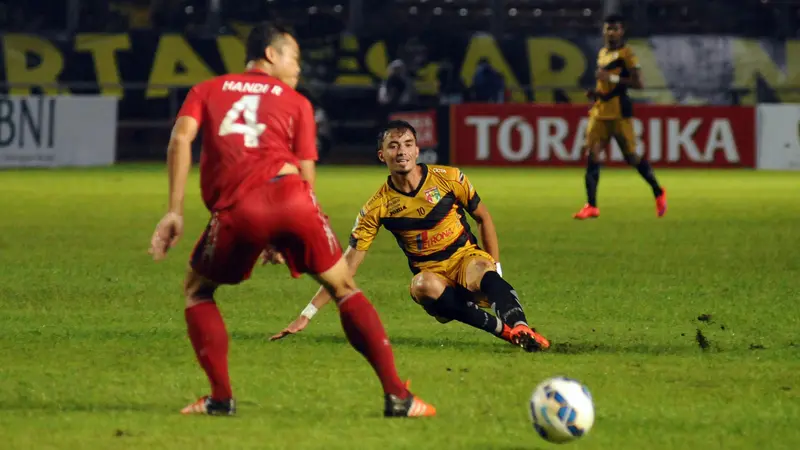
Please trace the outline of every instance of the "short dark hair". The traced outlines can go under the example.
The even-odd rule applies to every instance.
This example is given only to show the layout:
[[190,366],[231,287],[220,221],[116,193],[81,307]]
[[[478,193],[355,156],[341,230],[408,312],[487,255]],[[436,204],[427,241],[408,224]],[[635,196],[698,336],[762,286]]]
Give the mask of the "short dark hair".
[[264,58],[265,49],[286,35],[292,35],[291,29],[284,25],[273,22],[262,22],[253,27],[248,36],[246,44],[246,62]]
[[624,28],[624,19],[622,15],[618,14],[614,13],[616,14],[611,14],[605,17],[604,22],[604,23],[609,24],[619,24],[623,26]]
[[417,133],[415,129],[411,124],[406,121],[400,120],[391,120],[382,127],[379,132],[377,138],[377,148],[379,151],[382,147],[383,142],[389,132],[393,130],[404,131],[410,131],[416,141],[417,137]]

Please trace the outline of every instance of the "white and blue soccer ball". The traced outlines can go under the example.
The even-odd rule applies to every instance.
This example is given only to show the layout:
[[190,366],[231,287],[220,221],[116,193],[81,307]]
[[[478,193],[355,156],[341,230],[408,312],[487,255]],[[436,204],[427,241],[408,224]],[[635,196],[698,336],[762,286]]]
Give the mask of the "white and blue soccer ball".
[[564,377],[553,377],[542,382],[535,389],[530,400],[530,413],[533,427],[542,438],[552,443],[566,443],[577,439],[587,434],[593,426],[595,416],[593,400],[588,388],[576,380]]

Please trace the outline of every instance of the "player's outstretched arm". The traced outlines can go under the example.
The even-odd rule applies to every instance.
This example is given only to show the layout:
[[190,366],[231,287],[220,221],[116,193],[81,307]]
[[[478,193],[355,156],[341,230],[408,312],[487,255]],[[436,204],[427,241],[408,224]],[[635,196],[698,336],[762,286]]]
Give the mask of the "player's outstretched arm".
[[169,183],[169,202],[168,211],[157,225],[151,240],[150,253],[155,261],[164,258],[169,250],[176,245],[183,231],[183,205],[185,194],[185,188],[191,164],[191,146],[198,133],[199,125],[195,118],[188,116],[182,116],[177,119],[173,128],[167,151],[167,159]]
[[475,210],[470,213],[478,225],[481,242],[484,248],[494,259],[497,265],[497,271],[501,272],[500,262],[499,242],[494,222],[492,217],[484,203],[480,202]]
[[[312,317],[323,307],[330,302],[332,298],[325,288],[321,287],[314,296],[311,301],[301,313],[299,317],[296,319],[280,332],[272,336],[269,340],[273,341],[301,331],[308,325]],[[366,256],[367,251],[358,250],[352,247],[348,247],[344,255],[344,257],[350,269],[351,276],[355,276],[358,268],[364,260]]]

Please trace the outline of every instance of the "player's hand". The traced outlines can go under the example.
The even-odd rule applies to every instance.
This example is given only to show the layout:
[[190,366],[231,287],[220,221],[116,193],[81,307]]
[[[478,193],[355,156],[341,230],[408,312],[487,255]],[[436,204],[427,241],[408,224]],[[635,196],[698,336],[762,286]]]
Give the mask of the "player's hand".
[[596,74],[596,79],[601,81],[608,82],[610,79],[610,72],[607,71],[602,69],[597,69]]
[[273,248],[268,248],[262,252],[260,257],[263,265],[270,263],[274,265],[283,264],[285,263],[285,259],[282,254]]
[[282,331],[270,337],[270,341],[274,341],[285,337],[292,334],[295,334],[303,330],[309,323],[310,319],[305,316],[301,315],[291,323]]
[[149,253],[156,262],[165,258],[169,250],[177,244],[183,232],[183,217],[179,214],[173,212],[169,212],[163,217],[157,225],[151,239]]

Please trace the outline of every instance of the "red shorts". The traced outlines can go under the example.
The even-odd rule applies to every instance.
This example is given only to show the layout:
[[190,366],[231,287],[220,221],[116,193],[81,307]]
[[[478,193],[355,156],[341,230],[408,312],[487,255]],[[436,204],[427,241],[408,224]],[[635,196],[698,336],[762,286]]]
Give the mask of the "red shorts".
[[248,279],[264,248],[272,246],[283,255],[293,277],[297,278],[304,273],[318,274],[327,271],[341,258],[342,249],[325,216],[321,210],[308,183],[298,175],[293,174],[274,178],[245,193],[230,207],[213,213],[208,225],[195,246],[191,258],[191,266],[195,272],[212,281],[221,284],[237,284]]

